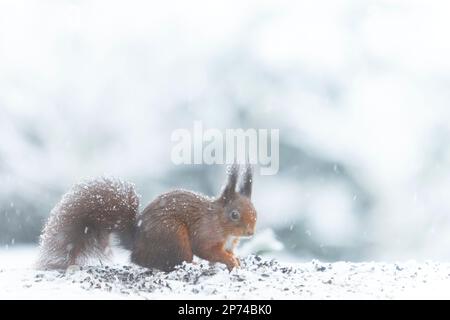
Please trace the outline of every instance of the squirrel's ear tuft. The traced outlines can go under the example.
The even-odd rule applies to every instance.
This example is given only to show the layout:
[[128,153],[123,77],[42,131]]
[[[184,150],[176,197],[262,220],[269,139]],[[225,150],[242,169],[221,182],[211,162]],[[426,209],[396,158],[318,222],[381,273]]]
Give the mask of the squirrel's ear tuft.
[[241,182],[239,188],[239,193],[246,197],[251,198],[252,188],[253,172],[251,164],[247,164],[241,178]]
[[239,171],[239,165],[235,163],[227,167],[227,181],[223,189],[221,194],[221,198],[226,202],[230,200],[234,197]]

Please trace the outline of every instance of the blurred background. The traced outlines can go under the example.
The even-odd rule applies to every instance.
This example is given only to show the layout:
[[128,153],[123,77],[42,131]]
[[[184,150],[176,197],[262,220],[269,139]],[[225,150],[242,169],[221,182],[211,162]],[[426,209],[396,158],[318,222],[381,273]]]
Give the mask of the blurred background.
[[191,129],[195,120],[201,120],[206,128],[280,128],[280,172],[275,176],[255,176],[253,199],[259,214],[257,238],[246,246],[248,250],[291,260],[382,260],[427,259],[448,260],[450,256],[450,30],[450,3],[446,1],[387,0],[383,1],[338,0],[322,1],[213,1],[1,0],[0,5],[0,244],[10,249],[25,244],[36,244],[42,226],[52,207],[72,184],[89,176],[114,175],[135,182],[144,206],[159,193],[175,187],[191,188],[213,196],[218,192],[225,176],[223,166],[175,166],[170,159],[172,130],[179,128]]

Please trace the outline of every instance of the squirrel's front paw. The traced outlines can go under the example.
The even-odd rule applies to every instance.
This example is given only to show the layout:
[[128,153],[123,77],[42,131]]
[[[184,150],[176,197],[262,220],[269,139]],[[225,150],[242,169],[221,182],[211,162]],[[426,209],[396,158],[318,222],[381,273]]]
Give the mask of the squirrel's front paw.
[[230,272],[235,268],[236,268],[240,267],[240,263],[239,259],[233,256],[232,256],[229,262],[226,264],[228,269]]

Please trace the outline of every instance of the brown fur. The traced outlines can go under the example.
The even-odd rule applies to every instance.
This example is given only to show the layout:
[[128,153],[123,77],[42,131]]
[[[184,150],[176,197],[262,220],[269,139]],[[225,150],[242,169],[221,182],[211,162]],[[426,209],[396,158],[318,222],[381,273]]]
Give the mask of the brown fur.
[[139,199],[134,190],[134,185],[113,179],[104,178],[75,185],[69,193],[65,194],[61,201],[53,209],[41,235],[40,244],[41,248],[37,266],[46,269],[64,269],[71,265],[83,263],[88,257],[95,256],[103,258],[108,256],[109,237],[112,232],[117,233],[121,238],[124,245],[129,245],[134,234],[135,226],[135,219],[138,212]]
[[[123,192],[117,192],[108,180],[104,184],[94,183],[92,188],[75,187],[75,192],[82,192],[76,197],[65,197],[53,211],[42,236],[41,265],[47,268],[64,268],[79,261],[79,257],[87,256],[91,253],[103,253],[108,241],[108,237],[111,232],[119,232],[123,239],[130,239],[131,260],[138,265],[169,271],[184,261],[191,262],[194,255],[212,262],[224,263],[230,270],[240,265],[238,259],[234,256],[233,251],[239,237],[253,235],[256,222],[256,212],[250,200],[252,179],[251,168],[247,167],[238,192],[236,188],[239,167],[234,164],[229,171],[227,184],[219,197],[211,198],[190,191],[176,190],[159,196],[147,206],[141,214],[137,214],[138,199],[132,187],[126,183],[127,196],[123,197]],[[88,225],[92,233],[83,235],[82,230]],[[105,201],[101,203],[95,200],[100,192]],[[119,210],[111,211],[112,206],[118,207],[118,203],[125,204]],[[230,237],[234,237],[230,248],[225,247]],[[232,218],[232,212],[238,210],[239,219]]]

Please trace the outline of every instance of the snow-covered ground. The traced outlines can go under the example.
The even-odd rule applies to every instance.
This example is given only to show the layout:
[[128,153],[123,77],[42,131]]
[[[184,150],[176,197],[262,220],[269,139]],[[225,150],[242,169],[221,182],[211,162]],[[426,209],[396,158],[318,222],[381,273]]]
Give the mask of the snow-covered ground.
[[331,263],[323,263],[315,260],[305,263],[285,263],[257,256],[250,256],[240,259],[243,267],[230,273],[221,265],[211,266],[202,260],[196,264],[186,264],[170,274],[138,267],[126,262],[126,257],[121,251],[113,264],[74,268],[66,272],[34,270],[32,265],[37,253],[35,248],[0,249],[0,299],[223,299],[381,299],[450,298],[450,263],[423,262],[383,263],[378,262],[356,263],[343,262]]

